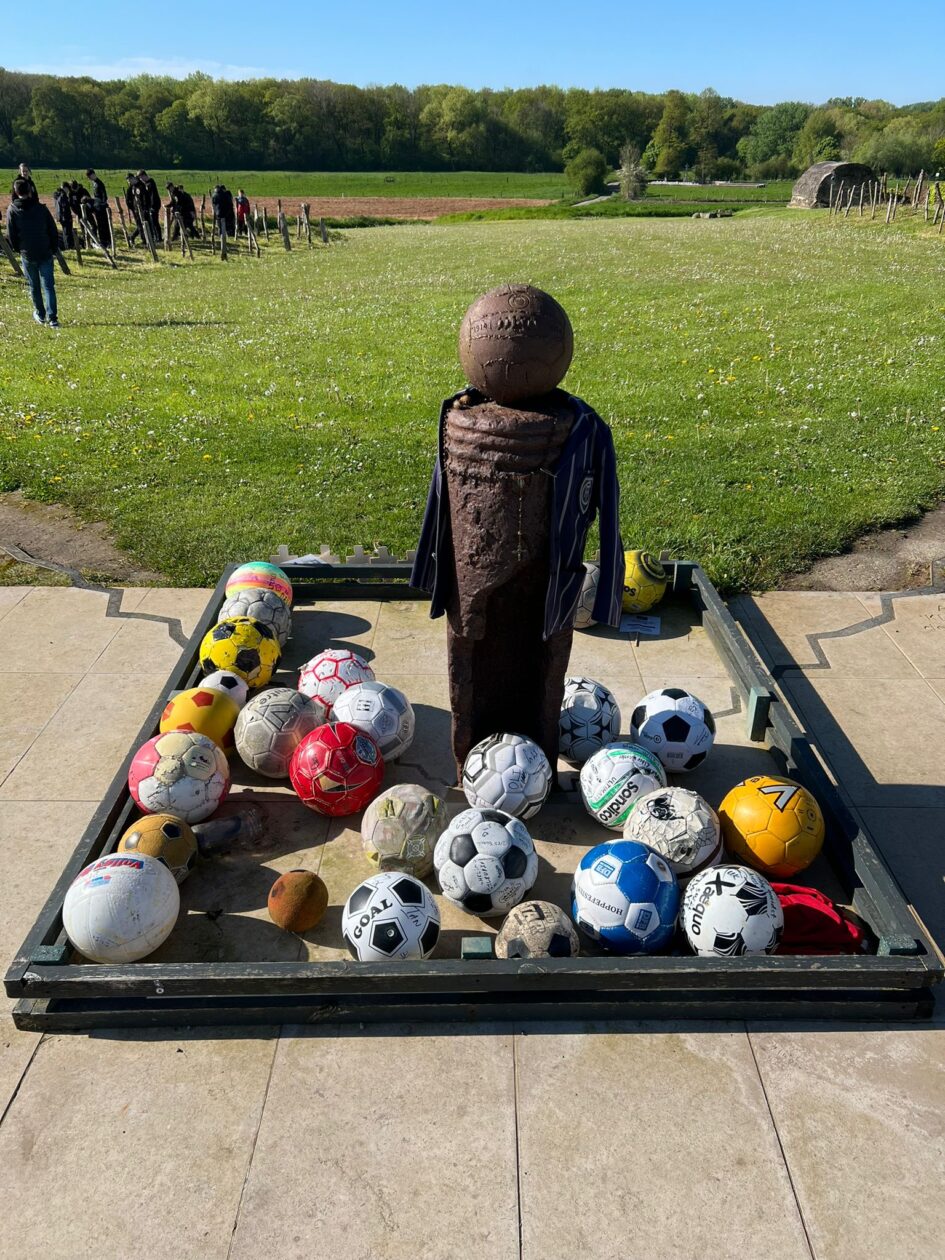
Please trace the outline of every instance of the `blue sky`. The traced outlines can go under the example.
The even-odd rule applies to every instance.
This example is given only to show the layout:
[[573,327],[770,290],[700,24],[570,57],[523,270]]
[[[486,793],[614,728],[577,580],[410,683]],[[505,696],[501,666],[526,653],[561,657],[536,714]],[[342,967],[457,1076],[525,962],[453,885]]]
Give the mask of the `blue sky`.
[[[362,0],[344,5],[298,7],[291,2],[263,5],[164,0],[156,5],[129,7],[127,0],[91,0],[84,10],[73,1],[41,0],[42,20],[15,5],[5,17],[0,45],[0,65],[13,69],[121,77],[143,72],[183,75],[199,68],[218,77],[308,76],[358,84],[446,82],[495,87],[557,83],[563,86],[623,86],[656,93],[674,87],[693,92],[710,85],[723,94],[760,104],[791,98],[818,102],[834,95],[881,97],[898,105],[945,95],[945,7],[927,0],[914,0],[906,7],[866,0],[855,4],[802,0],[776,5],[759,0],[678,0],[672,4],[633,0],[471,0],[463,6],[454,0]],[[80,12],[95,16],[93,21],[77,20]]]

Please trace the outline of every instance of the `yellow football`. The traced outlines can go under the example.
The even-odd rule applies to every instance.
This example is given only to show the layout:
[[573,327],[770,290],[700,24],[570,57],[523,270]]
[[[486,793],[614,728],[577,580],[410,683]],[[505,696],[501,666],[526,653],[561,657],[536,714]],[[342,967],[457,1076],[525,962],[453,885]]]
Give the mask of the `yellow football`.
[[240,711],[239,707],[227,693],[199,686],[184,691],[170,699],[162,712],[159,728],[161,733],[174,730],[196,731],[207,736],[229,755],[234,747],[234,727]]
[[719,809],[724,845],[731,854],[767,875],[788,880],[813,862],[822,847],[825,831],[824,819],[819,805],[809,791],[790,779],[776,776],[757,775],[743,781],[728,792]]
[[622,602],[622,607],[625,612],[640,613],[648,612],[663,598],[668,582],[668,574],[660,561],[650,553],[642,550],[632,550],[625,553],[625,571]]
[[167,814],[144,815],[124,832],[118,844],[117,852],[143,854],[155,858],[167,866],[179,885],[186,877],[196,861],[198,852],[196,839],[194,833],[188,824]]
[[275,632],[269,625],[248,617],[230,617],[218,623],[205,635],[200,648],[200,663],[205,675],[222,669],[235,673],[244,679],[252,691],[265,686],[271,679],[280,659],[281,651]]

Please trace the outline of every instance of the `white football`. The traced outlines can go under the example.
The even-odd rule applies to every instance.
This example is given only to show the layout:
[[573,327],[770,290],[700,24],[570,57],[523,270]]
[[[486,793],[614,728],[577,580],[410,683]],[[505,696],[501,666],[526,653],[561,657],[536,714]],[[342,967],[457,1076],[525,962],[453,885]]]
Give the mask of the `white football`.
[[199,684],[202,688],[221,692],[229,697],[241,708],[246,704],[249,692],[247,681],[231,671],[220,670],[211,673],[201,679]]
[[300,670],[298,690],[316,703],[323,712],[323,721],[328,721],[332,706],[345,689],[358,683],[375,680],[374,671],[365,659],[349,649],[326,649],[309,660]]
[[434,850],[434,866],[440,887],[447,900],[467,911],[485,917],[503,914],[519,903],[535,882],[538,872],[538,860],[530,834],[520,820],[501,810],[474,808],[462,812],[455,817],[440,837]]
[[180,907],[180,897],[177,882],[165,864],[152,856],[113,853],[100,858],[82,870],[67,890],[63,906],[63,925],[70,941],[76,950],[90,960],[105,963],[125,963],[141,959],[156,950],[169,935],[176,923]]
[[320,712],[313,702],[296,690],[281,687],[265,689],[250,699],[238,716],[234,733],[236,748],[243,762],[252,769],[270,778],[288,778],[290,759],[303,738],[323,722]]
[[262,588],[244,588],[236,591],[225,599],[217,618],[218,622],[233,617],[250,617],[268,626],[276,636],[280,646],[284,646],[290,634],[292,616],[290,607],[275,591]]
[[462,786],[470,806],[499,809],[522,819],[533,817],[547,798],[551,789],[552,771],[545,753],[534,741],[516,733],[500,733],[483,739],[468,754],[463,767]]
[[695,953],[701,956],[735,956],[773,953],[779,945],[783,928],[783,909],[770,883],[759,872],[737,864],[705,869],[692,878],[684,894],[681,919],[688,942]]
[[582,798],[588,813],[598,821],[616,831],[622,828],[639,798],[649,792],[666,786],[666,774],[658,758],[644,748],[623,743],[604,747],[584,764],[580,772],[580,783]]
[[585,577],[576,609],[574,619],[574,628],[579,629],[586,629],[596,624],[592,616],[594,603],[596,598],[600,574],[600,566],[595,563],[585,563]]
[[711,712],[705,704],[690,692],[678,687],[669,687],[647,694],[633,710],[630,720],[631,739],[658,756],[664,767],[672,773],[689,772],[704,762],[714,743],[715,723]]
[[351,955],[362,962],[428,958],[436,946],[440,930],[440,913],[432,895],[424,885],[408,874],[388,871],[371,876],[353,891],[344,907],[342,915],[342,934]]
[[600,682],[584,677],[570,676],[565,679],[564,691],[559,726],[561,755],[570,761],[582,764],[603,747],[612,743],[619,733],[621,717],[620,710],[613,693]]
[[366,681],[352,686],[343,691],[333,705],[331,720],[347,722],[371,735],[379,746],[385,763],[402,755],[412,744],[415,732],[415,717],[413,709],[403,692],[390,685],[375,681]]
[[662,855],[682,881],[705,867],[717,865],[722,859],[724,853],[719,819],[712,807],[696,792],[681,787],[667,787],[652,791],[639,798],[624,826],[624,838],[644,843]]

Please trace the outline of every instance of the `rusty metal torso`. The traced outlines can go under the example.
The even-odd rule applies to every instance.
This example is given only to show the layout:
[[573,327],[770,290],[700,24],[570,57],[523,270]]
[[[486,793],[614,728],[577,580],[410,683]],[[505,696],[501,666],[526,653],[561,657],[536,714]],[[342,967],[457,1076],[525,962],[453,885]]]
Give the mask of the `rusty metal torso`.
[[445,475],[451,521],[456,577],[453,617],[458,633],[480,639],[485,632],[483,613],[489,594],[513,579],[522,583],[523,600],[534,591],[543,594],[547,584],[552,474],[574,419],[568,395],[557,391],[525,408],[504,407],[490,401],[463,407],[461,399],[447,416],[444,439]]

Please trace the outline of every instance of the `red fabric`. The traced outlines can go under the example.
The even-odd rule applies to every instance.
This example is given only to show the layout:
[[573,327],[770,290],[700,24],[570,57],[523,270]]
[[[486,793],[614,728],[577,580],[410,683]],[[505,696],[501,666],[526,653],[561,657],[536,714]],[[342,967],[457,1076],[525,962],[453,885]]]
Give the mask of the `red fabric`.
[[783,935],[777,952],[784,954],[844,954],[865,952],[868,944],[865,932],[859,925],[844,916],[841,910],[826,896],[813,888],[774,882],[772,886],[781,903],[784,915]]

